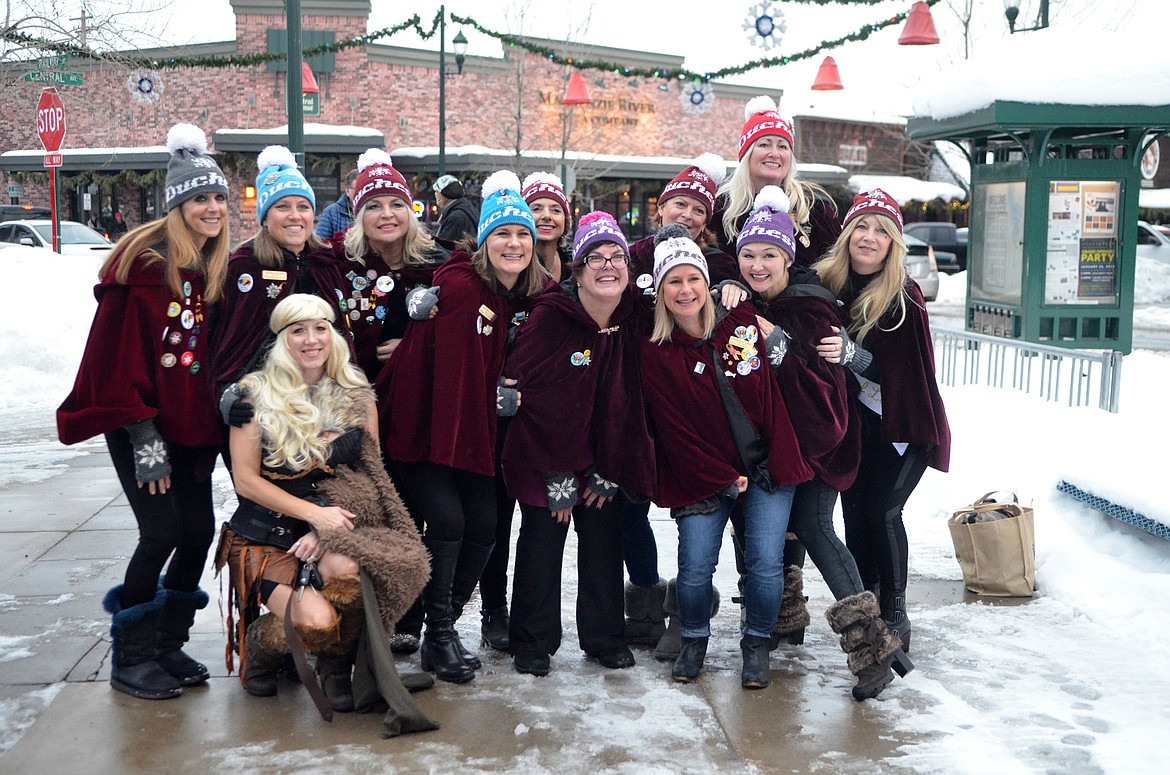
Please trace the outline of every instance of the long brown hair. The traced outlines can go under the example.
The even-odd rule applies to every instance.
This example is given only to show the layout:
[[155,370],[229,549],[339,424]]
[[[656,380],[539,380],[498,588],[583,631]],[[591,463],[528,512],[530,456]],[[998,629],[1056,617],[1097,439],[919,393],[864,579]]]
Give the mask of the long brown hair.
[[207,240],[201,251],[197,248],[185,223],[179,207],[175,207],[162,218],[137,227],[122,237],[107,257],[99,271],[99,277],[104,278],[111,275],[117,284],[126,284],[132,267],[139,259],[148,264],[158,261],[164,262],[164,274],[168,287],[177,298],[183,296],[181,269],[204,273],[204,301],[215,303],[222,293],[229,253],[230,236],[226,215],[219,235]]
[[[254,256],[261,265],[270,268],[281,268],[284,264],[282,248],[263,225],[251,239]],[[303,252],[311,253],[323,250],[330,250],[329,246],[310,230],[308,238]]]

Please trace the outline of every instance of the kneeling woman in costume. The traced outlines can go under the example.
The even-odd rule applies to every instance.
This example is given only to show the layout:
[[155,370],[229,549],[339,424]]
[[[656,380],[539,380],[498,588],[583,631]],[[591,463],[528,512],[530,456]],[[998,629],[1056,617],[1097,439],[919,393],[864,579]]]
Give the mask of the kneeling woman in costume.
[[377,446],[377,420],[372,390],[361,372],[349,362],[349,348],[333,326],[333,306],[316,296],[296,293],[279,302],[271,315],[270,328],[276,337],[271,355],[262,370],[248,375],[241,383],[256,406],[253,421],[230,430],[233,475],[240,505],[225,529],[218,562],[230,561],[234,593],[243,620],[262,603],[269,611],[233,633],[240,653],[243,688],[257,697],[277,694],[276,670],[289,646],[283,621],[288,614],[305,651],[317,654],[316,669],[331,708],[342,713],[355,709],[350,677],[364,619],[359,571],[364,568],[373,580],[384,625],[391,626],[421,590],[429,574],[425,548],[384,471]]

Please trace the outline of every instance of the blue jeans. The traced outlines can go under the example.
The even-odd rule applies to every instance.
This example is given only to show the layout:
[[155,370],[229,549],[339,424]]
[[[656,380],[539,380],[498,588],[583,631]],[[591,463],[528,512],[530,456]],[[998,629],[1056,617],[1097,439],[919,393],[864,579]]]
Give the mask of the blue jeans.
[[[742,506],[745,527],[743,539],[747,572],[745,634],[769,638],[775,624],[783,593],[783,549],[795,487],[781,487],[771,494],[749,483],[748,489],[737,500]],[[712,594],[712,580],[718,560],[725,527],[736,503],[722,501],[716,510],[706,514],[689,515],[676,519],[679,532],[677,594],[682,637],[689,638],[709,637]]]

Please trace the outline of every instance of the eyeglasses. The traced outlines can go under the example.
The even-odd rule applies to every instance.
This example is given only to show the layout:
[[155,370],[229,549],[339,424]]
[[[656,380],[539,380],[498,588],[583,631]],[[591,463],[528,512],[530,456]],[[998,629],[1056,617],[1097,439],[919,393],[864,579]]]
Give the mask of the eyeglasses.
[[599,254],[590,254],[584,258],[585,265],[592,269],[600,269],[604,267],[606,263],[610,264],[613,268],[618,269],[626,267],[629,260],[627,255],[623,254],[617,254],[610,257],[606,257]]

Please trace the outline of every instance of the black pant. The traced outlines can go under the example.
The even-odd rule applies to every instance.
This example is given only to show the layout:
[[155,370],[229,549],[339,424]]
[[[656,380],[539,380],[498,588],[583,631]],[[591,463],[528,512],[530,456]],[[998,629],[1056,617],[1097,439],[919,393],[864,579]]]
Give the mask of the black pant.
[[[561,582],[564,548],[568,525],[557,523],[548,509],[521,504],[522,521],[517,543],[510,625],[511,653],[555,654],[561,642]],[[624,646],[624,577],[620,522],[626,501],[619,496],[600,509],[578,504],[573,510],[572,522],[578,538],[578,591],[576,610],[579,644],[586,654],[595,654]]]
[[908,541],[902,518],[903,507],[925,472],[928,448],[918,445],[910,445],[901,456],[891,443],[881,440],[881,417],[863,408],[863,431],[861,457],[857,477],[853,485],[841,495],[847,545],[856,560],[861,580],[866,587],[872,587],[879,582],[882,593],[895,594],[902,593],[906,590],[908,571]]
[[496,521],[495,486],[493,477],[431,463],[396,463],[394,480],[407,506],[423,533],[424,538],[436,541],[464,541],[481,545],[490,545],[495,537]]
[[105,435],[111,459],[138,524],[138,543],[126,569],[121,604],[126,608],[153,600],[164,565],[168,567],[164,583],[167,588],[187,592],[198,589],[210,546],[214,538],[215,519],[212,501],[212,471],[214,463],[214,450],[198,450],[175,444],[167,444],[172,469],[170,486],[165,494],[150,495],[148,486],[139,488],[135,476],[134,455],[128,432],[121,428]]
[[504,482],[501,469],[497,466],[495,481],[496,487],[496,535],[493,550],[480,578],[479,585],[482,609],[487,610],[498,609],[507,605],[507,574],[510,551],[511,531],[516,502],[509,494]]

